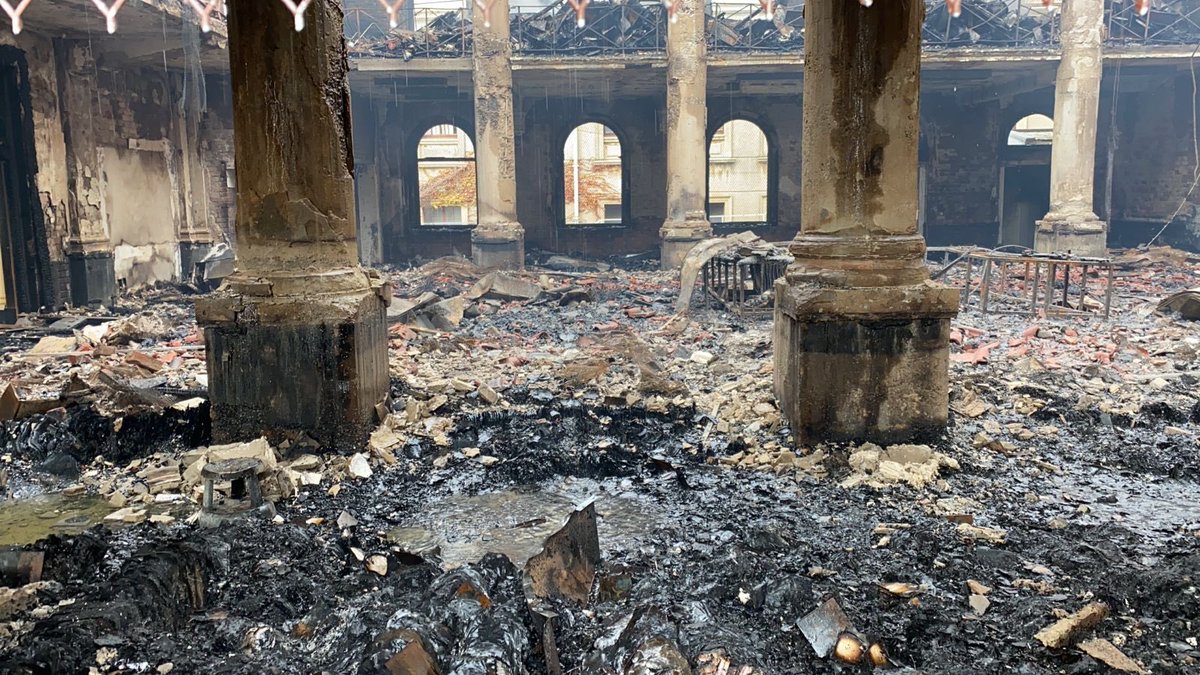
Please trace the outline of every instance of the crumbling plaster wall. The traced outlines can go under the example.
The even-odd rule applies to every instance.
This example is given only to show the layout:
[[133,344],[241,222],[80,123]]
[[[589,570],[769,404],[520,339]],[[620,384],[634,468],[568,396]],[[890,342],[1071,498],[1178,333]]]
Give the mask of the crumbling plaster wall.
[[98,150],[105,200],[110,219],[110,235],[113,246],[115,277],[124,281],[129,288],[175,277],[178,248],[174,228],[171,182],[165,154],[154,149],[135,149],[101,146]]
[[109,242],[113,248],[115,277],[128,288],[176,277],[178,266],[178,238],[179,208],[172,197],[178,186],[178,178],[172,174],[170,131],[172,123],[170,85],[163,72],[144,69],[129,71],[117,68],[101,67],[96,70],[96,97],[90,122],[95,134],[97,165],[107,218]]
[[[207,134],[185,146],[179,142],[184,118],[178,106],[177,75],[155,68],[130,68],[94,59],[85,43],[59,42],[58,96],[68,158],[68,181],[72,187],[71,213],[74,247],[82,252],[111,251],[116,280],[128,287],[179,278],[179,242],[187,206],[180,194],[192,194],[192,214],[215,229],[228,224],[229,209],[220,203],[212,210],[213,199],[227,200],[223,158],[232,156],[231,122],[215,115],[204,128]],[[190,175],[197,189],[185,190],[184,161],[205,168]],[[179,157],[183,151],[200,155],[197,165],[197,156]],[[220,187],[212,192],[202,189],[209,186]]]
[[[214,240],[232,244],[235,239],[234,222],[236,203],[236,168],[234,162],[234,139],[231,119],[227,110],[214,110],[210,107],[210,112],[204,116],[201,127],[201,145],[202,161],[205,172],[203,179],[207,187],[207,206],[206,217],[212,229]],[[230,184],[227,171],[233,175],[234,185]]]

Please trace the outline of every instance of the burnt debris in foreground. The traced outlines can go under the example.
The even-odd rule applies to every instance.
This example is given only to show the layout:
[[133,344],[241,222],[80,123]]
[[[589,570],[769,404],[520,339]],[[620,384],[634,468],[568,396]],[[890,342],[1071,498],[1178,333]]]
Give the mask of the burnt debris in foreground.
[[[75,344],[38,357],[41,329],[32,326],[5,336],[6,371],[26,412],[4,425],[8,503],[0,533],[13,548],[44,554],[39,581],[17,580],[0,597],[3,672],[778,673],[863,672],[879,645],[884,668],[913,672],[1103,673],[1114,667],[1158,673],[1195,672],[1199,658],[1200,464],[1195,322],[1154,311],[1159,299],[1196,283],[1200,267],[1176,251],[1154,250],[1119,257],[1113,317],[1054,320],[964,312],[952,324],[951,425],[921,446],[822,445],[793,449],[770,393],[770,321],[694,306],[688,318],[674,316],[677,276],[559,258],[529,272],[487,277],[467,263],[447,260],[393,275],[397,299],[389,332],[392,395],[388,417],[358,454],[330,457],[304,436],[209,450],[202,370],[190,317],[167,291],[138,300],[140,310],[165,320],[111,346],[109,330],[127,336],[129,320],[70,336]],[[239,454],[253,455],[278,517],[237,517],[213,529],[189,523],[203,492],[199,466]],[[537,598],[525,565],[574,511],[594,507],[599,557],[591,579],[587,542],[568,536],[548,565],[565,564],[561,579],[588,580],[586,604],[564,592]],[[835,605],[852,631],[836,648],[862,648],[858,667],[819,656],[806,632]]]

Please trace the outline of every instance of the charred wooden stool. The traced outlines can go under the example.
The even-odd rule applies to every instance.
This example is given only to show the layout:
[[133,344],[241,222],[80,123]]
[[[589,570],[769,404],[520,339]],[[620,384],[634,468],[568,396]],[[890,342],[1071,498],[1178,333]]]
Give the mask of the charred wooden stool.
[[[229,519],[258,514],[274,517],[274,506],[268,502],[264,502],[258,475],[261,464],[260,460],[253,458],[240,458],[207,463],[201,470],[201,476],[204,482],[202,507],[199,521],[203,526],[213,527]],[[230,483],[230,502],[220,506],[216,503],[215,492],[215,485],[218,481]]]

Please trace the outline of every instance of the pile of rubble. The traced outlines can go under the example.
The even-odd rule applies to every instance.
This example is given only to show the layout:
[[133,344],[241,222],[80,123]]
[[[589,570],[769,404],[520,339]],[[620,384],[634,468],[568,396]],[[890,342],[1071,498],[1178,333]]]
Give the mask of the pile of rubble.
[[1029,3],[1025,0],[1013,3],[1002,0],[984,0],[963,6],[961,18],[951,19],[949,5],[939,0],[926,0],[926,47],[1046,47],[1058,41],[1059,17],[1057,12],[1046,10],[1039,4]]
[[802,7],[789,7],[787,3],[779,3],[775,7],[773,16],[768,21],[760,8],[752,5],[730,5],[723,7],[713,5],[714,14],[708,18],[708,27],[712,49],[719,51],[803,51],[804,23]]
[[[453,257],[390,273],[395,299],[388,316],[392,399],[366,445],[349,456],[330,456],[305,434],[223,446],[192,436],[205,418],[202,341],[187,310],[168,301],[120,319],[95,317],[66,331],[28,324],[0,338],[12,412],[2,434],[12,505],[49,487],[69,501],[38,519],[71,521],[70,499],[101,500],[108,528],[23,545],[46,559],[43,577],[0,594],[0,663],[17,668],[50,661],[102,671],[196,670],[222,652],[231,670],[304,669],[418,672],[508,668],[509,672],[657,672],[656,667],[703,673],[825,672],[829,659],[940,672],[989,671],[1020,660],[1038,673],[1108,666],[1130,672],[1185,670],[1199,663],[1193,569],[1200,558],[1200,521],[1184,505],[1200,495],[1198,326],[1188,312],[1200,265],[1174,250],[1153,249],[1122,256],[1112,320],[980,314],[972,296],[953,323],[951,423],[945,434],[913,445],[795,444],[772,396],[771,320],[703,306],[695,283],[682,294],[679,275],[555,256],[522,273],[486,271]],[[276,516],[197,528],[213,465],[245,460]],[[65,447],[78,466],[56,481],[33,464]],[[497,552],[533,533],[546,543],[535,557]],[[232,482],[212,481],[215,502],[241,500]],[[90,389],[74,399],[63,393],[74,380]]]
[[459,9],[432,16],[422,27],[415,30],[393,29],[380,39],[360,39],[347,44],[348,52],[351,56],[401,58],[406,61],[416,58],[449,58],[469,56],[473,48],[473,30],[471,22]]
[[0,399],[0,421],[19,419],[71,404],[95,405],[100,412],[113,416],[144,408],[176,405],[204,394],[207,390],[203,338],[184,308],[167,304],[157,309],[121,317],[66,317],[46,327],[16,328],[8,334],[8,346],[33,343],[26,349],[9,351],[7,360],[0,368],[0,380],[6,384]]
[[620,1],[610,2],[605,0],[589,3],[586,8],[586,24],[582,27],[578,27],[576,11],[566,2],[554,2],[537,11],[516,13],[512,16],[511,32],[514,42],[514,53],[587,56],[611,53],[624,53],[665,49],[667,24],[666,11],[660,5]]

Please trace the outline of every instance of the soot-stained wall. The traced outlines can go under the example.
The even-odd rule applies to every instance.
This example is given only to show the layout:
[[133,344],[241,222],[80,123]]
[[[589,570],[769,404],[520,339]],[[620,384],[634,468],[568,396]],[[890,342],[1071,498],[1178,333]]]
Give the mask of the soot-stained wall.
[[[231,217],[232,191],[225,186],[225,168],[232,165],[232,132],[224,80],[213,77],[208,111],[188,110],[182,102],[182,74],[157,67],[132,67],[105,57],[96,58],[85,42],[46,38],[27,31],[15,39],[6,34],[1,39],[22,48],[29,62],[37,171],[36,181],[57,291],[61,297],[80,302],[109,299],[114,288],[69,291],[68,257],[87,257],[90,279],[97,267],[111,268],[109,285],[131,287],[179,277],[179,239],[219,240]],[[203,115],[200,138],[185,137],[187,114]]]

